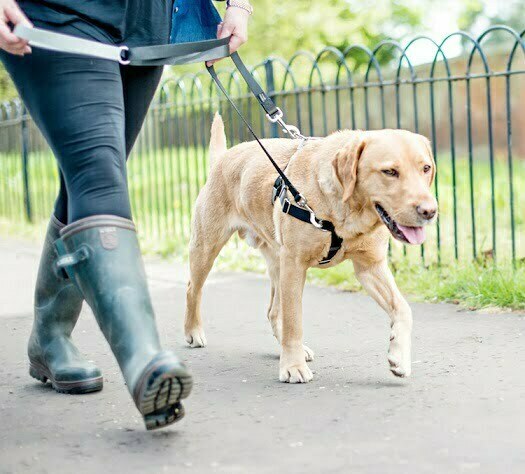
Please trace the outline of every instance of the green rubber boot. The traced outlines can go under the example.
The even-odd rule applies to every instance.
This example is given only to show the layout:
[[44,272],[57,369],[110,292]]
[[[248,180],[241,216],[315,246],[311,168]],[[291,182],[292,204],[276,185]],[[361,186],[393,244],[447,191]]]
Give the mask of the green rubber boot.
[[77,221],[61,230],[61,238],[55,244],[61,257],[57,266],[65,269],[76,282],[82,294],[94,312],[96,319],[118,362],[129,390],[137,407],[143,416],[148,430],[169,425],[183,417],[184,411],[180,400],[188,396],[192,387],[192,377],[182,362],[171,352],[161,349],[145,273],[134,224],[129,220],[113,216],[93,216]]
[[103,378],[98,368],[84,359],[73,343],[71,335],[80,314],[83,299],[75,284],[56,268],[57,254],[52,243],[60,237],[59,232],[65,226],[52,215],[47,232],[40,262],[35,292],[34,311],[34,322],[28,346],[28,353],[30,365],[29,371],[31,376],[45,383],[49,380],[56,391],[71,394],[80,394],[99,391],[103,388]]

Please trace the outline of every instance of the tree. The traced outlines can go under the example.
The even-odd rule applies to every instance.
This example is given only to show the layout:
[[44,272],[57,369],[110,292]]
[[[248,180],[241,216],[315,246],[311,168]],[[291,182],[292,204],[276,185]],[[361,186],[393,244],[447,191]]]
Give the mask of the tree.
[[268,56],[276,55],[288,58],[297,50],[319,51],[323,46],[333,46],[341,50],[353,43],[357,43],[372,47],[385,38],[401,39],[414,31],[421,23],[424,2],[412,0],[359,0],[330,0],[318,1],[288,0],[284,2],[276,2],[272,0],[254,0],[256,10],[250,30],[251,44],[242,54],[252,63]]
[[464,0],[464,8],[458,21],[460,28],[469,31],[480,31],[490,26],[498,24],[504,24],[513,28],[519,33],[523,32],[525,28],[525,2],[522,0],[508,0],[505,2],[498,2],[497,9],[491,0]]

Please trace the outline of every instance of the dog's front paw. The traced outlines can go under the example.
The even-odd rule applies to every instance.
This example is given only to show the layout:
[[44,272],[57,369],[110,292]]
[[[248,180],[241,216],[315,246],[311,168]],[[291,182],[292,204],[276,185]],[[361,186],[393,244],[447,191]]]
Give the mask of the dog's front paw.
[[310,348],[305,345],[303,345],[303,347],[305,355],[305,361],[308,362],[313,361],[315,356],[315,353]]
[[187,342],[190,346],[194,348],[205,347],[207,343],[204,331],[201,327],[190,329],[185,329],[185,338]]
[[305,383],[310,382],[313,378],[313,374],[308,366],[304,360],[301,363],[290,365],[281,366],[279,378],[281,382],[290,383]]
[[392,326],[390,338],[390,345],[388,355],[388,360],[391,372],[398,377],[408,377],[411,373],[411,331],[407,326],[401,323],[397,323]]

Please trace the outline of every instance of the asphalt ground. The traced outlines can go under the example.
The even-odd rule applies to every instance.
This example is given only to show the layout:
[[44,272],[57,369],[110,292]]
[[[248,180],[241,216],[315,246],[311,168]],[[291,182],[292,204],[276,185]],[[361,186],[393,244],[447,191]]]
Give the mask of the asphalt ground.
[[119,472],[134,473],[389,473],[525,473],[525,314],[488,314],[467,312],[450,305],[414,304],[413,375],[407,379],[397,379],[388,371],[387,354],[389,331],[388,318],[368,296],[308,286],[304,296],[305,341],[316,353],[313,382],[300,386],[278,382],[278,347],[265,316],[269,297],[269,280],[258,275],[213,273],[204,291],[203,314],[208,345],[204,350],[187,348],[182,332],[186,270],[181,264],[148,259],[147,272],[164,346],[175,349],[191,368],[195,379],[194,392],[185,403],[187,418],[167,429],[147,433],[124,385],[118,367],[87,306],[73,335],[80,349],[103,369],[105,386],[101,393],[79,396],[59,394],[28,376],[26,345],[32,322],[32,296],[40,249],[30,244],[0,239],[0,427],[0,473],[48,472],[63,473]]

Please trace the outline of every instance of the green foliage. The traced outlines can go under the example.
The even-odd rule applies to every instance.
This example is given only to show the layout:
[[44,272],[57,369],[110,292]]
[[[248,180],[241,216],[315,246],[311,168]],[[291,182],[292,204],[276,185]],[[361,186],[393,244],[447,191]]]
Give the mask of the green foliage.
[[484,4],[482,0],[463,0],[463,7],[462,11],[459,16],[458,21],[458,25],[460,29],[465,30],[469,30],[472,26],[483,13],[484,11]]
[[16,98],[17,96],[16,90],[9,76],[0,61],[0,101],[10,100]]
[[[296,50],[305,50],[315,52],[326,46],[332,46],[342,50],[354,43],[372,47],[385,38],[400,39],[414,32],[415,28],[421,24],[423,10],[420,2],[409,0],[378,0],[374,1],[338,0],[319,1],[291,0],[276,2],[272,0],[253,0],[256,13],[250,26],[250,48],[246,48],[243,54],[252,62],[257,62],[267,56],[277,55],[288,59]],[[388,60],[389,56],[385,54],[382,60]]]
[[523,31],[525,27],[525,3],[521,0],[508,0],[505,2],[499,2],[498,8],[494,10],[494,0],[463,0],[463,9],[458,20],[459,27],[465,30],[484,29],[491,25],[504,24],[513,28],[519,33]]

